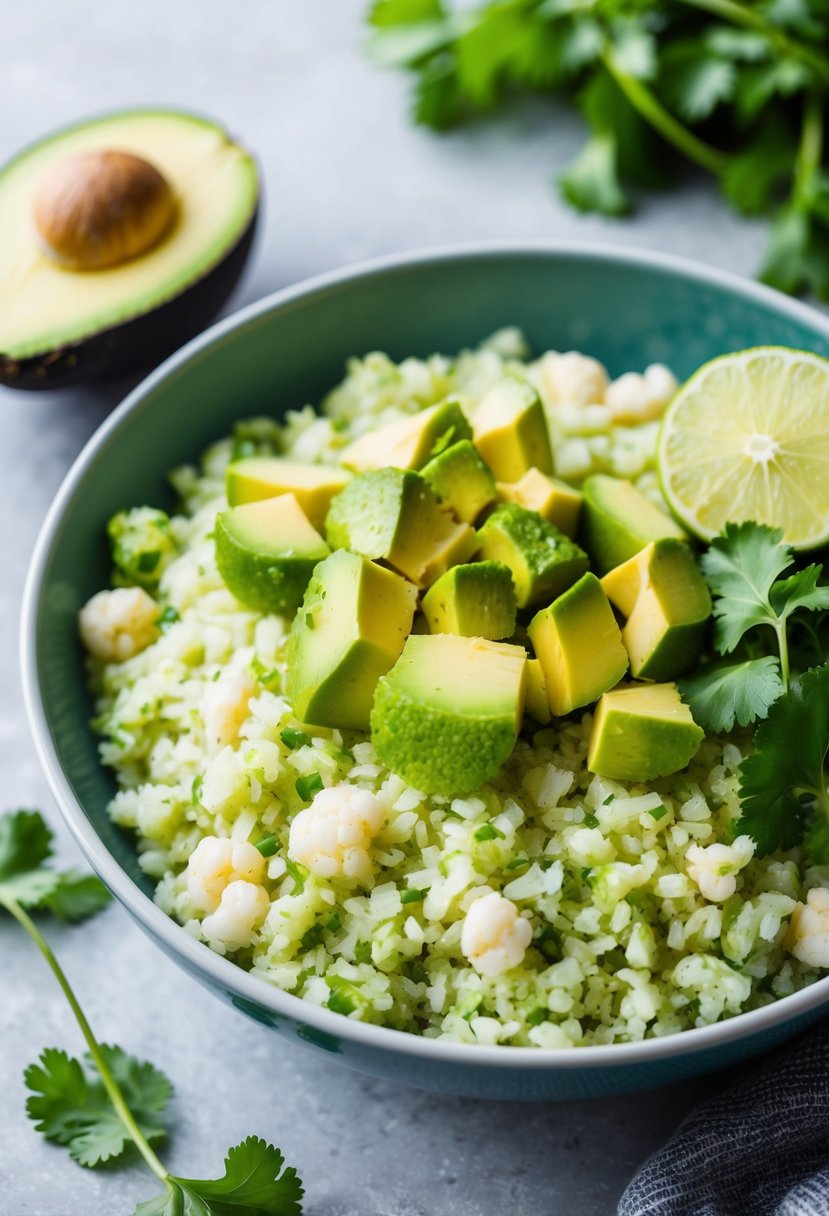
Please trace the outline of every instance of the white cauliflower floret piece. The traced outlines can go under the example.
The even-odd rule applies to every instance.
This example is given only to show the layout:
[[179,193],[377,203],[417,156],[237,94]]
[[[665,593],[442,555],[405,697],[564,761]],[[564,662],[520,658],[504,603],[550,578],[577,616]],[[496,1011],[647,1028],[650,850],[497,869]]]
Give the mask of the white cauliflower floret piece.
[[539,366],[542,394],[547,405],[587,405],[604,403],[608,381],[607,373],[603,365],[594,358],[572,351],[561,354],[551,352],[543,356]]
[[231,951],[250,945],[254,931],[263,921],[270,907],[269,895],[262,885],[236,878],[223,889],[220,903],[216,911],[205,917],[202,923],[202,931],[206,940],[221,942]]
[[528,920],[520,916],[516,904],[494,891],[474,901],[466,915],[462,929],[461,946],[463,954],[481,975],[493,977],[520,965],[532,938],[532,929]]
[[322,878],[345,877],[368,881],[373,871],[368,847],[383,826],[386,814],[383,804],[371,793],[356,786],[343,783],[317,792],[309,807],[299,812],[291,823],[288,852],[290,858],[307,867],[311,873]]
[[259,884],[264,877],[267,863],[260,851],[247,841],[234,842],[229,839],[209,836],[200,840],[189,860],[186,872],[187,890],[192,903],[202,912],[213,913],[219,907],[226,889],[237,880],[242,880],[250,884]]
[[755,851],[755,843],[746,835],[736,838],[731,846],[720,843],[714,843],[705,847],[693,844],[688,847],[685,857],[687,874],[697,886],[701,895],[710,902],[719,903],[731,897],[736,892],[736,875],[749,862]]
[[786,949],[798,960],[810,966],[829,969],[829,888],[814,888],[807,893],[806,903],[798,903],[792,913],[785,942]]
[[613,423],[620,425],[633,425],[660,418],[678,386],[676,379],[668,368],[661,364],[651,364],[643,375],[633,372],[625,373],[607,387],[605,402],[610,412]]
[[127,587],[96,593],[79,612],[79,632],[86,649],[96,658],[104,662],[121,662],[133,657],[154,642],[159,635],[157,623],[159,612],[158,604],[146,591],[138,587]]
[[230,744],[236,740],[239,730],[249,713],[249,703],[255,691],[255,686],[252,676],[243,670],[230,668],[223,671],[218,679],[207,684],[202,695],[200,709],[208,742],[211,746],[222,747]]

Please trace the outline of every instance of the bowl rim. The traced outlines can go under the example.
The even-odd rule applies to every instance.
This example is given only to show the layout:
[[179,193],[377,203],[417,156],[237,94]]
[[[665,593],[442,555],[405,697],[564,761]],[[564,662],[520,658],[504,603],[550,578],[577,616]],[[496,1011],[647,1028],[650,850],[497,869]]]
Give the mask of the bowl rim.
[[21,607],[20,658],[25,709],[38,758],[65,824],[92,867],[147,934],[189,972],[238,999],[334,1039],[377,1052],[431,1060],[436,1064],[529,1071],[620,1068],[704,1052],[776,1028],[829,1002],[829,976],[771,1004],[712,1024],[640,1041],[561,1048],[469,1044],[443,1041],[346,1017],[275,987],[194,939],[137,886],[104,845],[70,787],[51,738],[37,674],[36,629],[42,585],[65,512],[92,466],[105,455],[110,442],[127,418],[147,407],[155,387],[178,375],[205,350],[269,314],[350,284],[417,266],[469,260],[526,257],[637,266],[723,288],[732,294],[761,302],[776,313],[824,331],[829,342],[829,318],[815,308],[739,275],[676,255],[602,243],[520,239],[478,241],[420,248],[346,265],[277,290],[223,318],[184,345],[138,383],[96,429],[70,466],[42,523],[27,572]]

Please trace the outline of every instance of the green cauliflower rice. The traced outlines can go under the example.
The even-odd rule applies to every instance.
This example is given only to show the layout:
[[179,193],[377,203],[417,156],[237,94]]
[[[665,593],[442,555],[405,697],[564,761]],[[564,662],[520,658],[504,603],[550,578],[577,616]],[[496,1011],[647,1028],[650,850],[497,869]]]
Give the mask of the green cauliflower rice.
[[[224,472],[231,457],[278,452],[300,461],[335,462],[340,448],[368,430],[456,394],[470,405],[511,370],[538,382],[548,410],[558,475],[576,484],[593,471],[628,477],[659,503],[653,460],[657,423],[591,401],[553,403],[543,361],[529,364],[520,334],[504,330],[472,353],[394,363],[379,353],[354,361],[320,408],[289,412],[284,423],[253,419],[171,478],[182,504],[172,519],[144,508],[117,517],[115,583],[140,582],[154,593],[161,616],[157,640],[124,662],[90,661],[102,761],[114,771],[120,788],[108,809],[114,822],[136,833],[142,869],[156,884],[156,902],[193,936],[280,989],[354,1018],[453,1042],[559,1047],[641,1040],[707,1024],[790,994],[819,976],[783,949],[788,919],[806,890],[829,879],[827,872],[805,868],[797,850],[756,860],[745,836],[733,847],[735,892],[720,903],[704,899],[686,868],[687,849],[732,841],[739,808],[736,771],[751,737],[707,738],[687,770],[649,785],[624,785],[588,773],[585,760],[592,715],[583,712],[544,729],[526,726],[512,755],[493,781],[465,798],[426,797],[382,767],[367,736],[302,725],[283,694],[288,621],[244,609],[226,589],[215,567],[212,534],[217,511],[225,507]],[[344,782],[375,794],[384,809],[384,827],[370,844],[371,880],[316,877],[288,856],[289,825],[320,789]],[[187,879],[188,860],[205,836],[262,845],[267,912],[245,946],[211,939]],[[464,916],[482,887],[506,896],[531,925],[532,939],[521,964],[492,977],[479,974],[460,949]],[[209,687],[230,669],[248,691],[226,739],[209,735],[202,712]]]

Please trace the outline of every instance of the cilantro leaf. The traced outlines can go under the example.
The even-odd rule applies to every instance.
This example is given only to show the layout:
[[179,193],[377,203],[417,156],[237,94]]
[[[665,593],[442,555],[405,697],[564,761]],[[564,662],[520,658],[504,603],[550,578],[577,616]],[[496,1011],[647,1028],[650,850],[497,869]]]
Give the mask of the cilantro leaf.
[[[94,1071],[90,1055],[84,1057],[87,1067],[61,1050],[49,1048],[42,1052],[38,1063],[29,1066],[24,1073],[25,1084],[31,1092],[26,1105],[28,1115],[46,1138],[68,1147],[71,1156],[80,1166],[93,1167],[120,1156],[133,1141],[120,1120],[100,1079]],[[102,1046],[101,1051],[110,1070],[144,1136],[151,1142],[163,1138],[166,1133],[163,1116],[173,1088],[166,1077],[151,1064],[140,1062],[117,1047]]]
[[829,227],[815,210],[808,210],[800,200],[794,200],[783,208],[774,223],[760,276],[764,282],[785,292],[794,293],[811,289],[820,298],[829,299]]
[[303,1188],[295,1170],[284,1166],[284,1158],[278,1149],[259,1138],[252,1136],[228,1151],[225,1161],[225,1172],[222,1178],[214,1180],[200,1180],[171,1177],[166,1194],[139,1205],[133,1216],[233,1216],[244,1213],[248,1216],[300,1216]]
[[769,597],[771,605],[779,619],[786,620],[791,614],[800,609],[815,611],[829,609],[829,586],[818,586],[818,581],[823,573],[822,565],[812,564],[787,578],[779,580],[772,585]]
[[731,731],[736,723],[744,727],[755,721],[766,717],[771,707],[783,692],[778,659],[773,656],[765,656],[734,663],[716,662],[703,665],[692,675],[677,681],[681,695],[690,707],[695,721],[707,731],[718,733]]
[[559,178],[559,184],[562,195],[576,209],[583,212],[593,212],[612,217],[627,214],[631,209],[631,203],[620,183],[617,165],[617,152],[615,142],[609,134],[593,136],[579,155]]
[[770,117],[741,151],[733,155],[723,175],[722,185],[725,195],[737,210],[746,215],[762,214],[770,209],[776,187],[790,171],[795,152],[795,145],[790,133],[782,120]]
[[5,901],[14,901],[25,907],[47,909],[58,917],[70,921],[82,920],[100,911],[111,900],[109,893],[100,881],[92,875],[81,875],[74,871],[59,872],[45,867],[52,853],[52,833],[39,811],[21,810],[0,814],[0,906]]
[[706,51],[698,40],[692,39],[676,43],[662,58],[662,86],[667,101],[683,117],[692,122],[697,122],[709,117],[720,104],[732,96],[736,79],[736,71],[730,59]]
[[[755,750],[740,765],[740,792],[742,812],[736,826],[738,832],[746,832],[757,842],[759,855],[765,854],[779,847],[791,848],[802,836],[805,817],[810,803],[815,819],[813,834],[818,843],[829,838],[821,820],[829,820],[829,800],[824,765],[829,744],[829,669],[828,665],[805,672],[799,683],[773,705],[766,720],[758,728],[755,735]],[[805,803],[798,795],[807,795]]]
[[59,919],[72,923],[83,921],[95,915],[110,903],[112,896],[100,880],[92,874],[82,874],[72,870],[58,874],[58,883],[40,902],[39,906],[50,912]]
[[714,539],[701,560],[702,571],[713,594],[719,598],[714,602],[715,630],[715,646],[722,655],[733,651],[746,633],[757,625],[776,625],[777,616],[769,598],[773,583],[793,562],[790,549],[782,543],[782,531],[750,522],[739,524],[727,523],[722,535]]
[[445,15],[441,0],[375,0],[370,9],[367,19],[369,24],[379,27],[385,27],[420,22],[431,19],[439,19]]

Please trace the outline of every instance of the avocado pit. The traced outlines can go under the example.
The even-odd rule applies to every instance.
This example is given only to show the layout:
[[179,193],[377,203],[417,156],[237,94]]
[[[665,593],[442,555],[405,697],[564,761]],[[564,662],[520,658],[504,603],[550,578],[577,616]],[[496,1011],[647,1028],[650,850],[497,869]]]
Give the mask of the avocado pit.
[[176,211],[175,197],[169,184],[157,168],[145,159],[123,151],[105,150],[77,154],[60,161],[44,179],[35,195],[33,213],[34,222],[47,255],[66,269],[77,271],[94,271],[117,266],[141,256],[155,246],[172,226]]

